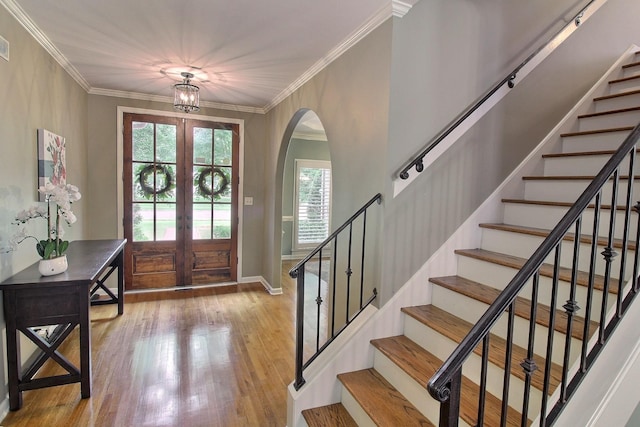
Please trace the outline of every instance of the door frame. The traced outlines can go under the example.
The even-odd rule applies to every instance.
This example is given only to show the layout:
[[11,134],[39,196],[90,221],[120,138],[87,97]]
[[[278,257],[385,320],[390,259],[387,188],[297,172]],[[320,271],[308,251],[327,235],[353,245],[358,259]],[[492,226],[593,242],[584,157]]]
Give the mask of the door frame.
[[144,114],[202,120],[237,124],[239,127],[239,149],[238,174],[240,178],[238,189],[237,212],[238,212],[237,255],[238,260],[236,272],[236,282],[240,283],[243,276],[242,272],[243,224],[243,214],[244,152],[244,119],[239,119],[189,114],[169,111],[156,110],[122,106],[117,106],[117,160],[116,164],[117,184],[117,231],[119,239],[124,237],[124,208],[123,204],[124,196],[123,150],[124,138],[123,132],[124,128],[124,113]]

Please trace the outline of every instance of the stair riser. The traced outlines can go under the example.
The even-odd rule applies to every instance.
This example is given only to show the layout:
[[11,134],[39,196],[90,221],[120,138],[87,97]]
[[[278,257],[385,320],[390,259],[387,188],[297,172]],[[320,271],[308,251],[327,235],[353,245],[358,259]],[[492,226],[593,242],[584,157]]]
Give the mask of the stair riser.
[[[505,203],[503,222],[507,224],[546,229],[552,229],[568,211],[569,208],[558,206],[531,205],[516,203]],[[583,214],[582,221],[582,230],[583,234],[591,234],[593,227],[594,213],[594,209],[589,209]],[[610,209],[602,209],[600,213],[599,228],[600,235],[607,235],[609,226]],[[624,221],[625,215],[624,211],[616,210],[615,237],[621,239],[624,233]],[[631,210],[629,225],[629,238],[635,239],[638,220],[638,215]]]
[[[374,360],[374,367],[378,372],[384,376],[386,380],[404,396],[426,417],[436,425],[439,418],[439,403],[430,396],[424,384],[420,384],[416,381],[397,365],[377,349],[375,349]],[[459,420],[461,425],[468,425],[463,420]]]
[[636,90],[640,89],[640,79],[634,79],[632,80],[627,80],[620,82],[610,83],[609,88],[610,94],[616,94],[624,92]]
[[640,121],[640,111],[627,111],[613,114],[609,114],[601,116],[588,117],[579,119],[579,131],[589,131],[622,127],[635,127]]
[[611,98],[603,99],[595,101],[595,112],[602,112],[619,109],[632,108],[640,106],[640,93],[634,93],[626,96],[622,96]]
[[[549,157],[544,159],[544,176],[594,176],[598,174],[602,168],[611,157],[610,153],[609,155],[592,155],[582,156],[560,157]],[[637,176],[640,171],[640,158],[636,157],[634,164],[634,174]],[[627,161],[621,165],[621,174],[628,175],[629,171],[629,162]]]
[[[640,65],[634,65],[634,66],[623,68],[623,73],[622,77],[630,77],[640,75]],[[639,56],[637,54],[634,61],[631,62],[634,62],[640,60]]]
[[[503,290],[518,270],[507,267],[463,256],[458,256],[458,275],[481,283],[488,284],[498,289]],[[545,276],[540,276],[539,281],[539,302],[550,306],[551,299],[552,279]],[[575,299],[580,309],[577,314],[583,316],[586,307],[587,295],[587,287],[578,285],[576,288],[576,295]],[[594,290],[592,298],[591,315],[592,320],[599,320],[600,308],[602,301],[602,291]],[[560,281],[558,287],[558,297],[557,295],[558,306],[562,306],[565,302],[569,300],[570,292],[570,285],[568,282]],[[519,295],[530,300],[532,289],[532,282],[530,279]],[[612,306],[615,295],[610,294],[607,302],[609,307]]]
[[[437,306],[473,324],[482,316],[489,306],[479,301],[466,297],[448,289],[438,286],[434,286],[432,304]],[[514,343],[524,348],[528,347],[529,321],[518,316],[514,316]],[[536,323],[534,345],[534,352],[544,358],[547,350],[548,328]],[[554,331],[552,361],[561,365],[563,362],[565,342],[565,334]],[[503,315],[490,331],[495,335],[506,338],[507,330],[507,316]],[[572,362],[579,356],[581,349],[581,341],[572,337],[570,357]]]
[[625,139],[630,133],[630,131],[617,131],[613,132],[609,132],[596,134],[591,134],[571,136],[566,136],[562,138],[562,153],[570,153],[590,151],[615,150],[623,143]]
[[[525,258],[529,258],[533,253],[542,243],[545,238],[541,237],[528,235],[499,230],[483,229],[482,234],[482,248],[490,251],[499,252]],[[574,242],[563,240],[561,247],[560,266],[571,269],[573,260],[573,248]],[[586,272],[590,271],[591,244],[581,243],[579,249],[578,269]],[[611,264],[611,278],[618,278],[620,274],[621,258],[621,248],[614,248],[618,255],[613,260]],[[604,275],[605,271],[606,263],[601,253],[605,248],[598,245],[595,274]],[[636,251],[629,251],[625,269],[625,278],[631,277],[633,270],[633,265],[632,261]],[[545,263],[553,264],[554,260],[555,252],[546,257]]]
[[342,387],[341,398],[341,402],[345,408],[347,410],[358,426],[363,427],[376,427],[376,425],[366,413],[351,394],[345,387]]
[[[570,179],[548,180],[525,180],[525,187],[524,198],[531,201],[542,200],[556,202],[561,202],[574,203],[591,182],[587,179],[578,179],[574,180]],[[626,199],[628,180],[621,178],[618,182],[618,189],[616,205],[624,204]],[[612,201],[612,180],[609,180],[602,188],[601,203],[610,205]],[[640,182],[636,179],[633,186],[633,200],[637,199],[640,195]]]
[[[442,360],[446,360],[456,347],[457,343],[426,326],[409,316],[405,316],[404,335],[423,347],[428,348],[431,353]],[[487,391],[497,397],[502,398],[504,369],[489,362],[487,368]],[[510,379],[509,400],[509,405],[521,411],[523,404],[523,396],[524,382],[518,377],[511,375]],[[481,357],[473,352],[463,366],[463,374],[478,385],[481,369]],[[529,418],[533,419],[539,413],[542,399],[542,392],[534,387],[530,387]]]

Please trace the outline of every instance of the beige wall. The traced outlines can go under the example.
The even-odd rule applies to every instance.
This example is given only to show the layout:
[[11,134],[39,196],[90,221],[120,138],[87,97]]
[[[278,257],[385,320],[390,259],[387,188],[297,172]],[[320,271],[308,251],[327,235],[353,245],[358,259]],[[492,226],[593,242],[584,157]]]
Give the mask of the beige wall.
[[[0,35],[10,43],[10,62],[0,59],[0,150],[0,247],[5,247],[16,227],[11,225],[16,213],[37,203],[37,128],[44,128],[66,138],[66,154],[67,182],[77,185],[84,197],[89,193],[87,174],[87,94],[32,37],[9,14],[4,8],[0,7]],[[26,241],[14,252],[0,253],[0,281],[23,269],[39,259],[32,241]],[[68,229],[65,236],[72,240],[86,237],[90,221],[87,217],[87,198],[83,198],[72,206],[78,218],[78,222]],[[0,350],[3,357],[0,379],[0,396],[6,396],[6,351],[3,346]],[[39,235],[46,233],[46,223],[30,224],[30,231]],[[23,344],[23,358],[30,355],[29,347]],[[4,337],[4,317],[0,315],[0,329]]]
[[[118,205],[123,202],[118,199],[117,188],[119,177],[116,172],[118,159],[117,142],[117,110],[119,106],[154,111],[173,111],[172,104],[95,95],[90,95],[88,106],[89,141],[87,150],[88,167],[90,171],[89,184],[92,191],[89,197],[89,206],[91,225],[89,232],[89,238],[117,238],[118,225],[122,220],[118,214]],[[243,206],[242,217],[243,224],[242,261],[242,277],[261,276],[263,223],[262,214],[264,202],[262,176],[264,172],[263,162],[265,142],[265,115],[203,108],[198,113],[189,115],[195,118],[205,116],[244,120],[244,152],[240,154],[244,159],[244,172],[241,179],[245,196],[251,196],[255,199],[253,206]]]
[[387,21],[268,113],[269,135],[265,161],[265,233],[263,250],[265,254],[264,277],[275,286],[279,286],[280,278],[282,183],[285,156],[290,134],[286,134],[287,127],[295,113],[302,109],[311,109],[317,114],[324,126],[328,141],[332,167],[333,197],[332,221],[335,229],[374,195],[383,190],[385,179],[385,157],[388,131],[387,127],[391,45],[391,21]]

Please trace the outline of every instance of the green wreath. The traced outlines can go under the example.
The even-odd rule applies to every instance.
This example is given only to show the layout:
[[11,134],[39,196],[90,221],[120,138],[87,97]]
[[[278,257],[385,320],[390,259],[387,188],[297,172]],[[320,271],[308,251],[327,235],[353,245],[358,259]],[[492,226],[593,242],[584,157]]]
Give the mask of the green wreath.
[[[208,198],[217,198],[227,190],[229,183],[229,181],[227,177],[221,169],[216,167],[206,167],[201,169],[200,169],[197,181],[197,192],[202,196]],[[207,184],[208,179],[211,179],[212,186],[210,188]],[[216,176],[219,177],[217,181],[219,184],[215,190]]]
[[[157,198],[164,198],[170,196],[172,191],[175,187],[174,178],[169,167],[164,165],[156,165],[150,164],[141,169],[138,174],[138,183],[140,186],[142,194],[145,198],[149,198],[155,195]],[[157,175],[158,173],[165,174],[164,185],[160,189],[147,183],[149,178],[155,171]]]

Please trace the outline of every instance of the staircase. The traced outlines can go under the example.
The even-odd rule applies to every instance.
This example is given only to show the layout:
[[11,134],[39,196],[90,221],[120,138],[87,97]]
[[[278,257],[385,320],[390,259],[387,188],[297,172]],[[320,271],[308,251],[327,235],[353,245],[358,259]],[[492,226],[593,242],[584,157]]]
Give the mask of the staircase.
[[[523,177],[521,198],[503,199],[503,223],[481,224],[482,242],[479,248],[456,250],[457,275],[431,278],[432,298],[429,304],[403,307],[404,323],[403,335],[372,340],[370,345],[376,350],[372,368],[337,375],[341,390],[341,402],[327,406],[305,410],[303,416],[308,426],[438,426],[440,404],[429,395],[426,385],[436,371],[560,219],[640,120],[640,51],[608,83],[608,94],[594,98],[587,114],[576,116],[573,132],[562,134],[557,151],[541,157],[543,175]],[[555,349],[564,349],[567,330],[567,315],[563,309],[556,309],[554,317],[545,298],[535,308],[535,330],[534,361],[538,368],[532,375],[529,402],[523,401],[523,388],[527,382],[525,370],[519,365],[526,359],[532,304],[526,297],[531,294],[531,285],[527,285],[514,304],[514,335],[511,362],[505,361],[507,315],[500,320],[489,340],[485,404],[478,408],[483,345],[478,345],[473,355],[464,366],[460,408],[460,425],[476,426],[479,414],[488,426],[499,426],[503,399],[503,377],[510,382],[506,425],[537,425],[543,399],[545,370],[551,371],[546,392],[549,409],[558,399],[564,353]],[[575,301],[582,308],[573,319],[571,328],[569,372],[576,372],[582,345],[592,346],[598,335],[599,309],[605,287],[604,262],[598,258],[590,320],[584,319],[590,259],[579,259]],[[572,257],[575,235],[565,235],[560,261],[558,307],[570,298]],[[539,295],[550,295],[555,270],[549,265],[540,270]],[[615,308],[618,286],[616,265],[609,285],[608,307]],[[608,224],[611,207],[602,202],[600,227],[603,231]],[[550,363],[546,363],[545,346],[548,336],[552,336],[554,348]],[[584,213],[584,224],[591,224],[595,209],[591,208]],[[616,246],[621,246],[622,227],[616,227]],[[606,245],[606,235],[598,239],[598,254]],[[583,235],[578,245],[590,247],[592,241]],[[634,178],[634,194],[640,194],[640,179]],[[623,284],[632,276],[631,268],[627,268]],[[613,207],[618,218],[625,213],[618,207]],[[608,194],[605,186],[602,201],[611,200]],[[635,243],[629,243],[630,254],[635,254]],[[633,224],[628,236],[637,235]],[[555,319],[551,335],[549,328],[551,319]],[[620,185],[626,187],[625,177],[621,176]],[[635,174],[640,175],[640,166],[636,163]],[[505,368],[511,372],[510,376],[503,375]],[[522,407],[528,407],[527,414],[522,414]],[[584,343],[584,330],[589,333]]]

